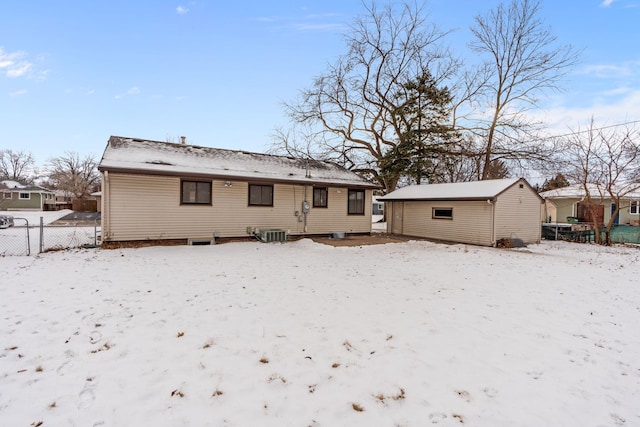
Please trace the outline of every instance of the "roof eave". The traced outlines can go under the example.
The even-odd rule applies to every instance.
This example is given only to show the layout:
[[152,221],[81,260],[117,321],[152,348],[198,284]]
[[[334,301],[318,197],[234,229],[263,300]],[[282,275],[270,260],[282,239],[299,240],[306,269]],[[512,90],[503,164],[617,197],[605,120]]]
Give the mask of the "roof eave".
[[329,185],[343,187],[358,188],[375,189],[380,188],[377,184],[363,182],[346,182],[337,180],[306,178],[293,178],[289,179],[283,178],[259,177],[239,174],[225,174],[205,173],[183,172],[160,170],[152,170],[129,168],[122,168],[98,166],[99,172],[110,172],[130,174],[138,174],[158,176],[171,176],[189,178],[211,179],[232,180],[254,182],[262,182],[283,183],[305,185]]

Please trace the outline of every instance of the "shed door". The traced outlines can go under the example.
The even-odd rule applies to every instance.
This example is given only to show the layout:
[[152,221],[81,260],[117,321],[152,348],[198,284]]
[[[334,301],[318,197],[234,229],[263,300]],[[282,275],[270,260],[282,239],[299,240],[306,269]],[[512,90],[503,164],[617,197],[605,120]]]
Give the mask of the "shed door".
[[394,234],[401,235],[403,231],[403,202],[393,202],[393,212],[392,227],[391,231],[393,235]]

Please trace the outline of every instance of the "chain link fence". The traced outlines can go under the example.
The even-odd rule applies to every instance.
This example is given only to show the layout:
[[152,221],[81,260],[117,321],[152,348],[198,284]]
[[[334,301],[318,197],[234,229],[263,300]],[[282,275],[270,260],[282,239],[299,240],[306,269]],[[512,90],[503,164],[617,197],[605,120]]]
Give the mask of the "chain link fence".
[[71,225],[44,225],[41,218],[40,224],[30,224],[26,218],[13,217],[14,226],[0,230],[0,256],[15,256],[28,255],[57,250],[61,250],[82,247],[97,247],[100,243],[100,224],[99,220]]

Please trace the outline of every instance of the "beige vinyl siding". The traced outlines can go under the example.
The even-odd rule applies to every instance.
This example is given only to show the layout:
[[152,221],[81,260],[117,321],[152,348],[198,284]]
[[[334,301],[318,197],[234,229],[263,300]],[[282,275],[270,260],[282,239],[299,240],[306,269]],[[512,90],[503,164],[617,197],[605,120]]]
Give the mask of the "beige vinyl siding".
[[[370,205],[365,215],[356,217],[347,215],[347,189],[329,187],[328,208],[312,208],[307,216],[307,232],[301,210],[306,188],[302,185],[274,184],[274,197],[273,206],[248,206],[248,182],[232,181],[230,186],[219,180],[212,180],[212,205],[180,205],[180,177],[157,176],[108,173],[103,189],[103,206],[110,211],[103,214],[109,218],[103,231],[105,240],[118,241],[126,240],[212,238],[215,231],[221,237],[247,237],[247,227],[263,229],[283,229],[294,235],[305,234],[320,234],[341,231],[356,233],[371,232]],[[307,186],[307,199],[312,206],[312,186]],[[366,190],[366,196],[371,198],[371,190]],[[300,216],[294,215],[297,210]]]
[[568,216],[574,216],[577,214],[576,209],[576,205],[579,199],[557,199],[552,201],[556,208],[555,211],[555,215],[552,214],[552,218],[551,222],[565,223]]
[[521,188],[517,182],[497,197],[495,204],[495,240],[506,238],[518,238],[527,243],[538,243],[541,238],[541,225],[540,220],[541,200],[532,189],[525,185]]
[[[485,201],[480,202],[474,201],[406,201],[404,202],[393,202],[394,208],[396,203],[404,203],[403,211],[403,234],[409,236],[422,237],[431,239],[461,242],[482,245],[491,245],[491,206]],[[432,210],[434,208],[453,208],[453,219],[432,219]]]

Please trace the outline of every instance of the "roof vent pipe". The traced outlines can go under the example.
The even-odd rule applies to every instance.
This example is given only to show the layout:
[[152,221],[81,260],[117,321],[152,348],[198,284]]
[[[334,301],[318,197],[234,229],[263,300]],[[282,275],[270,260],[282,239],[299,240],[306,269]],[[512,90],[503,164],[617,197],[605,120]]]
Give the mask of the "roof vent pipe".
[[182,136],[180,137],[181,141],[181,144],[184,145],[186,144],[186,136]]

